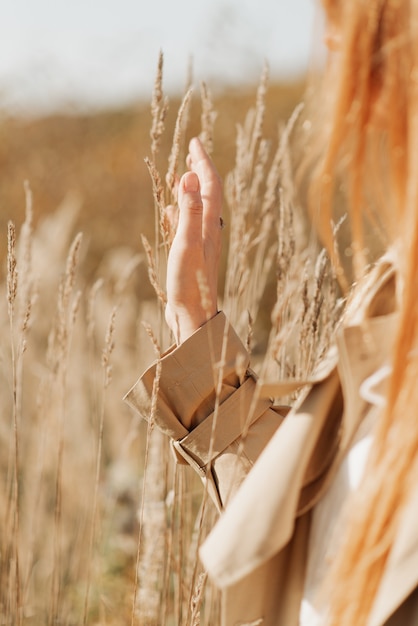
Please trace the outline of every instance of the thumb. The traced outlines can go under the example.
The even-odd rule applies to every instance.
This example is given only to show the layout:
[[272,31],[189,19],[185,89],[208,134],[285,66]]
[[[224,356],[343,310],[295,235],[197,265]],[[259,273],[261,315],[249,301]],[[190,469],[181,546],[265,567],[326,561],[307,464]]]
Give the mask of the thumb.
[[200,183],[197,174],[193,172],[187,172],[182,176],[179,186],[179,194],[178,199],[179,211],[178,226],[177,230],[182,236],[195,242],[202,238],[202,225],[203,205],[200,190]]

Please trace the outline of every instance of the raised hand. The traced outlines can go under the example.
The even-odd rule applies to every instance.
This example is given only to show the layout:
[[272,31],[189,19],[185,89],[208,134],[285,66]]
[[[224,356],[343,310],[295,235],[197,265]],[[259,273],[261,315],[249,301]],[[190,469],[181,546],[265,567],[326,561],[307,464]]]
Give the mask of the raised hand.
[[184,174],[179,182],[178,197],[179,212],[177,230],[169,253],[167,273],[167,294],[166,321],[173,332],[178,344],[184,341],[203,324],[217,313],[217,293],[218,271],[221,246],[221,236],[222,184],[214,165],[204,149],[199,139],[195,138],[190,141],[187,163],[190,171]]

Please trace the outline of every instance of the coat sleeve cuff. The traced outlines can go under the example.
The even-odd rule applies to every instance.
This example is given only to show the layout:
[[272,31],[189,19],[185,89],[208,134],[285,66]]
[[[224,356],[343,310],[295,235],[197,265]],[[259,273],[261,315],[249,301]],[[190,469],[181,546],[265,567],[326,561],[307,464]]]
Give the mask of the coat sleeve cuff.
[[175,440],[183,439],[193,428],[213,412],[216,400],[216,389],[220,387],[217,380],[222,379],[221,395],[220,400],[224,401],[240,384],[244,380],[249,360],[245,348],[226,318],[221,311],[178,347],[172,347],[148,368],[125,396],[125,401],[146,420],[152,418],[154,422],[162,431]]
[[246,350],[223,313],[219,313],[180,346],[173,347],[149,368],[126,395],[125,399],[144,419],[151,420],[172,439],[172,447],[179,462],[191,465],[201,477],[217,507],[220,511],[236,490],[255,460],[283,419],[283,413],[269,410],[273,402],[269,398],[261,397],[254,373],[249,368],[249,358]]

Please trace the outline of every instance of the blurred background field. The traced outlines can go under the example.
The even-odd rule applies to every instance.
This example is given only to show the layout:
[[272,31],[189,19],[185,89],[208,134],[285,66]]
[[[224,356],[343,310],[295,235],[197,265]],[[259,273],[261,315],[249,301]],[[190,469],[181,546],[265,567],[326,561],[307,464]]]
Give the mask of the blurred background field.
[[[153,232],[153,211],[152,188],[144,159],[150,155],[150,131],[151,121],[150,104],[145,100],[126,109],[86,114],[58,114],[32,119],[28,119],[4,115],[0,119],[0,208],[1,229],[4,234],[8,219],[13,219],[17,226],[23,222],[25,207],[23,182],[29,181],[33,194],[35,222],[52,213],[65,201],[70,199],[80,206],[74,227],[82,230],[87,238],[88,257],[83,268],[91,278],[96,274],[106,252],[115,247],[127,246],[136,251],[140,248],[140,232],[150,237]],[[214,106],[216,114],[213,157],[222,177],[231,169],[235,159],[236,125],[243,122],[248,109],[254,105],[256,85],[244,89],[228,90],[216,96]],[[285,122],[302,96],[304,81],[300,79],[293,82],[269,85],[264,133],[274,141],[277,135],[279,122]],[[180,102],[178,98],[172,97],[167,118],[167,131],[161,140],[161,164],[166,162],[171,147],[174,124]],[[200,104],[197,96],[192,106],[189,138],[200,131]],[[1,246],[1,261],[4,262],[6,246]],[[146,285],[142,284],[145,298]]]
[[[155,232],[155,207],[151,178],[143,159],[151,156],[151,96],[159,47],[166,45],[168,65],[184,76],[189,51],[179,47],[180,27],[145,31],[145,18],[129,31],[130,45],[126,47],[131,65],[128,73],[120,70],[127,56],[101,67],[104,90],[98,105],[98,69],[92,49],[119,32],[117,18],[112,25],[112,3],[87,3],[86,16],[109,16],[108,24],[99,19],[85,49],[79,19],[53,8],[48,16],[63,22],[54,26],[57,50],[70,43],[67,61],[77,59],[88,70],[83,80],[91,88],[83,105],[76,93],[70,67],[64,64],[58,74],[65,93],[61,100],[48,81],[56,64],[42,57],[49,45],[41,0],[37,12],[23,0],[17,0],[13,12],[9,9],[1,26],[5,51],[0,62],[0,479],[0,625],[66,625],[217,626],[220,600],[198,565],[197,546],[214,516],[209,509],[201,513],[202,487],[189,468],[174,466],[168,443],[125,405],[122,398],[144,368],[172,341],[163,322],[163,309],[149,280],[149,262],[140,237],[148,238],[163,287],[165,251]],[[273,347],[278,352],[284,340],[282,322],[286,318],[321,316],[327,330],[335,295],[332,290],[317,298],[325,266],[306,264],[302,227],[293,215],[294,199],[284,150],[269,193],[267,182],[280,131],[304,95],[306,59],[281,71],[273,65],[268,88],[257,108],[264,111],[261,127],[247,112],[256,106],[257,82],[262,69],[263,41],[273,55],[276,28],[267,11],[280,21],[281,37],[292,37],[283,20],[302,25],[293,8],[277,7],[266,0],[263,23],[251,18],[250,4],[216,3],[195,14],[194,46],[202,42],[187,130],[182,135],[178,174],[183,172],[186,141],[203,130],[199,80],[204,78],[213,94],[213,158],[223,179],[236,167],[226,191],[226,230],[221,287],[230,306],[255,312],[254,352],[266,347],[268,331],[276,322],[279,340]],[[165,179],[182,90],[174,87],[168,70],[164,70],[169,87],[169,107],[155,165]],[[14,49],[23,51],[32,37],[38,43],[29,73],[12,64]],[[269,266],[264,273],[253,262],[260,245],[257,234],[267,227]],[[309,316],[290,303],[297,284],[313,297]],[[247,169],[236,163],[238,125],[242,141],[252,142]],[[329,334],[310,336],[310,361],[324,348]],[[135,59],[142,59],[138,73],[141,95],[123,87],[133,82]],[[276,309],[276,277],[281,276],[284,298]],[[275,258],[280,227],[289,229]],[[209,15],[210,36],[202,38],[202,25]],[[120,12],[137,4],[120,0]],[[300,362],[291,367],[308,368],[299,349]],[[287,357],[277,361],[288,375]],[[248,254],[240,238],[248,235]],[[131,48],[138,35],[142,49]],[[160,26],[168,25],[159,12]],[[253,187],[256,171],[262,176]],[[299,227],[300,242],[293,241]]]
[[[162,322],[162,311],[148,277],[148,265],[140,235],[154,243],[154,204],[151,179],[143,159],[150,154],[151,105],[144,102],[126,109],[79,115],[57,114],[33,119],[5,116],[0,121],[1,205],[1,330],[0,371],[2,391],[0,404],[1,488],[0,612],[2,624],[124,624],[163,625],[216,623],[219,607],[217,597],[206,583],[204,604],[196,552],[195,527],[203,489],[188,469],[173,467],[167,441],[147,431],[147,424],[131,413],[121,399],[144,368],[157,356],[148,332],[164,348],[171,342]],[[244,124],[248,109],[255,105],[256,84],[252,89],[229,91],[215,98],[214,158],[223,177],[232,169],[235,160],[237,124]],[[269,86],[263,132],[274,148],[279,130],[303,95],[303,80]],[[180,99],[171,98],[156,164],[165,175]],[[197,96],[193,102],[187,136],[201,132],[201,105]],[[16,226],[16,242],[8,227],[11,221]],[[260,317],[268,320],[272,312],[267,307]],[[143,482],[145,470],[149,472],[146,491]]]

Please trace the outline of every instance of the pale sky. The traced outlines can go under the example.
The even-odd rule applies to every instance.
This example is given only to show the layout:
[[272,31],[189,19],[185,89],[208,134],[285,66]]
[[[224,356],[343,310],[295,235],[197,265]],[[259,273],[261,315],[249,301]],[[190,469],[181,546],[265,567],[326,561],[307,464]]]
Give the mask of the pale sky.
[[184,86],[189,59],[193,57],[194,73],[196,81],[204,80],[213,88],[223,84],[234,85],[258,79],[265,59],[269,63],[273,77],[288,78],[303,72],[308,66],[313,47],[316,0],[0,0],[0,108],[18,111],[33,109],[45,111],[61,107],[115,106],[142,97],[148,98],[151,93],[159,50],[163,49],[165,60],[164,83],[168,91],[181,90]]

